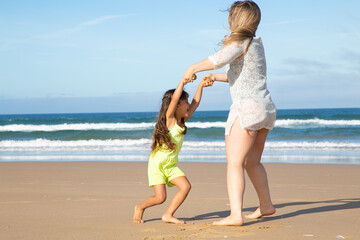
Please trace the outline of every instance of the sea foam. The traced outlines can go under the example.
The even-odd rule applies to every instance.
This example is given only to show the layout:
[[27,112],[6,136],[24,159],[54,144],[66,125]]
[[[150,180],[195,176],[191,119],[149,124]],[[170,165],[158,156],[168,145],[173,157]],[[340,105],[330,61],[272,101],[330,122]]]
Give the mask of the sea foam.
[[[87,131],[91,130],[114,131],[127,131],[140,130],[153,129],[156,123],[141,122],[143,123],[90,123],[68,124],[59,124],[49,125],[43,124],[39,125],[29,124],[12,124],[0,126],[0,132],[43,132],[66,131]],[[275,127],[292,128],[299,128],[304,127],[308,128],[329,127],[339,127],[360,126],[360,120],[326,120],[315,118],[313,119],[280,119],[275,122]],[[202,129],[215,128],[225,128],[226,122],[217,121],[215,122],[187,122],[186,124],[188,128],[198,128]]]
[[[130,139],[122,140],[118,139],[96,140],[87,140],[67,141],[42,139],[30,140],[8,140],[0,141],[0,152],[44,151],[42,152],[53,151],[104,151],[102,152],[111,151],[125,152],[144,151],[150,151],[151,139],[141,138],[143,139]],[[342,142],[320,141],[303,141],[299,142],[277,141],[267,141],[265,144],[265,150],[268,151],[360,151],[360,142]],[[225,151],[225,145],[224,141],[184,141],[182,151],[188,152]]]

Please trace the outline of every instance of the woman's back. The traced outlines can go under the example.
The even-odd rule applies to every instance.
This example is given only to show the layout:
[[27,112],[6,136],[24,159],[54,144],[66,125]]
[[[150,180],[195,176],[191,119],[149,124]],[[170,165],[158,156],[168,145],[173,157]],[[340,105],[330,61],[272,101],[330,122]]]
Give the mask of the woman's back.
[[[265,96],[269,95],[266,86],[266,61],[265,57],[264,48],[260,37],[255,37],[252,41],[249,47],[247,52],[244,56],[237,59],[230,63],[227,67],[227,71],[228,79],[230,87],[230,91],[233,103],[240,104],[241,100],[248,98],[256,99],[262,102]],[[240,44],[239,48],[240,47],[244,48],[247,45],[249,40],[247,40]]]

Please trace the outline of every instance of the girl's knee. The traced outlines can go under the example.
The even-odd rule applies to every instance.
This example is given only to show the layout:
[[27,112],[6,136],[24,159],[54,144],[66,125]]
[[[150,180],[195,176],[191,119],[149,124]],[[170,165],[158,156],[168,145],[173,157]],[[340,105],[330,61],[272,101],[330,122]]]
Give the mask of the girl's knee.
[[159,194],[155,195],[155,197],[157,204],[161,204],[164,203],[167,197],[166,194]]
[[192,187],[190,183],[188,183],[186,187],[186,191],[189,192],[190,192],[190,191]]
[[188,183],[184,184],[180,187],[180,191],[184,192],[185,193],[189,193],[191,189],[191,185],[188,181]]

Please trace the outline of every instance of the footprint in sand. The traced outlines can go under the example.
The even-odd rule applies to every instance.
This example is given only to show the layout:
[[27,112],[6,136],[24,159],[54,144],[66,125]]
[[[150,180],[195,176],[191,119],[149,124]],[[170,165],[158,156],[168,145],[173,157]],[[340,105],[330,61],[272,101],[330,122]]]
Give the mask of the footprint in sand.
[[178,229],[175,231],[186,231],[186,229],[184,228],[180,228],[182,229]]
[[260,226],[256,228],[260,229],[269,229],[271,227],[267,226]]

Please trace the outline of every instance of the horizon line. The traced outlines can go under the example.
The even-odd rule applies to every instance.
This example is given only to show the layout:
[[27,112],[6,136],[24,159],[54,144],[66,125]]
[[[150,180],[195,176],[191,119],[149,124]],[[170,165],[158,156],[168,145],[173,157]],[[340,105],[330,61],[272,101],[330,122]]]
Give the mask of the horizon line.
[[[156,113],[159,111],[133,111],[105,112],[98,112],[94,111],[96,112],[63,112],[43,113],[0,113],[0,116],[7,115],[47,115],[74,114],[104,114],[125,113]],[[290,110],[326,110],[347,109],[360,109],[360,107],[326,107],[322,108],[317,107],[313,108],[278,108],[277,111],[279,110],[283,111]],[[228,110],[198,110],[194,112],[213,112],[230,111]]]

